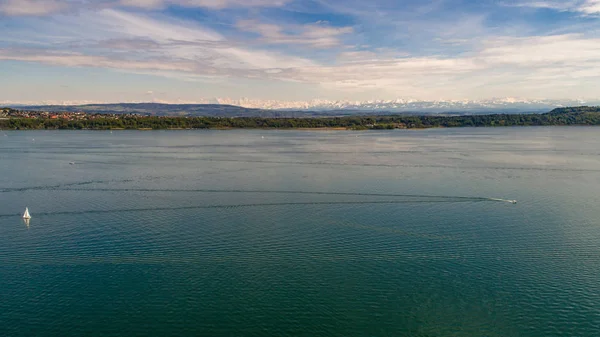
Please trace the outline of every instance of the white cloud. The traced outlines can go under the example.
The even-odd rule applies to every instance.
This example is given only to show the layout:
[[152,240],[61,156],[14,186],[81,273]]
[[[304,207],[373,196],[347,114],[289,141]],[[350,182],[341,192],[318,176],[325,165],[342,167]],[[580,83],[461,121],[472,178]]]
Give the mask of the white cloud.
[[[80,24],[90,24],[112,36],[121,36],[118,40],[111,39],[102,43],[117,44],[124,48],[145,44],[153,47],[150,55],[175,60],[185,60],[196,63],[199,67],[230,69],[263,69],[308,66],[313,65],[311,61],[297,57],[270,52],[245,48],[229,41],[222,35],[193,23],[179,20],[175,22],[164,17],[151,18],[115,10],[105,10],[98,13],[90,13],[80,18]],[[68,25],[73,21],[68,21],[64,23]],[[148,51],[143,53],[148,56]],[[134,50],[129,54],[135,54]]]
[[340,62],[344,63],[363,62],[376,61],[382,59],[381,55],[372,51],[345,51],[347,52],[342,52],[338,54],[337,59]]
[[134,7],[151,9],[155,8],[159,8],[165,5],[166,2],[163,0],[120,0],[119,3],[120,5],[128,7]]
[[[590,39],[577,34],[565,35],[518,38],[507,37],[486,40],[477,50],[454,58],[428,57],[382,58],[368,52],[344,53],[338,64],[333,66],[295,68],[278,75],[283,79],[287,77],[296,80],[320,84],[327,88],[360,93],[370,88],[380,90],[389,97],[403,96],[399,93],[410,92],[411,96],[423,99],[434,97],[449,99],[459,97],[476,97],[480,98],[500,96],[564,97],[576,92],[580,95],[591,97],[597,96],[594,87],[589,85],[589,80],[600,81],[600,39]],[[565,85],[573,87],[566,90]]]
[[588,15],[593,15],[600,14],[600,0],[546,0],[542,1],[516,1],[506,2],[505,4],[510,6],[519,7],[544,8],[552,9],[560,11],[579,12]]
[[35,50],[20,50],[0,49],[0,60],[13,60],[42,63],[46,64],[69,67],[91,67],[113,69],[135,70],[148,69],[163,71],[179,71],[184,72],[193,71],[197,71],[195,63],[187,61],[177,61],[169,60],[169,62],[160,59],[138,60],[119,59],[111,57],[87,55],[69,52],[65,53]]
[[327,48],[341,45],[340,36],[352,33],[353,27],[332,27],[319,23],[303,25],[293,25],[283,26],[279,25],[262,23],[255,20],[241,20],[237,22],[237,28],[247,32],[257,33],[262,37],[261,41],[270,44],[294,44],[307,45],[318,48]]
[[62,0],[0,0],[0,13],[11,16],[40,16],[55,13],[67,9],[70,3],[66,1]]
[[9,16],[41,16],[53,14],[70,10],[81,10],[114,8],[123,7],[147,9],[159,9],[170,5],[174,5],[191,8],[206,8],[216,10],[228,8],[276,7],[283,6],[291,0],[0,0],[0,13]]
[[100,26],[98,28],[121,37],[125,36],[150,39],[161,41],[175,40],[190,41],[202,40],[211,41],[219,41],[224,39],[221,35],[211,30],[202,27],[193,23],[180,20],[176,21],[172,20],[167,17],[163,17],[159,20],[139,15],[132,14],[122,11],[109,9],[94,13],[86,12],[81,15],[79,23],[83,25],[88,24],[96,24]]
[[585,38],[578,34],[567,34],[565,35],[516,38],[501,38],[491,39],[485,42],[485,48],[480,55],[486,62],[494,64],[505,64],[523,67],[538,68],[549,67],[600,66],[600,39]]
[[505,5],[513,7],[521,7],[542,8],[546,8],[560,10],[567,10],[574,7],[579,3],[581,3],[581,0],[570,1],[568,0],[537,0],[533,1],[529,0],[524,1],[520,0],[512,0],[502,3]]
[[291,0],[120,0],[120,4],[124,6],[147,8],[159,8],[168,5],[177,5],[187,7],[199,7],[215,9],[220,9],[234,7],[276,7],[281,6],[289,2]]
[[580,11],[587,14],[600,14],[600,0],[587,0],[586,2],[579,7],[579,11]]
[[70,52],[56,52],[51,47],[32,49],[25,46],[17,47],[13,46],[0,49],[0,59],[9,60],[18,60],[70,67],[95,67],[134,71],[155,72],[162,76],[173,77],[173,72],[180,72],[183,79],[195,76],[214,76],[255,78],[278,72],[280,68],[307,67],[315,65],[312,61],[298,57],[285,55],[280,53],[246,48],[229,41],[219,34],[196,24],[184,21],[173,21],[165,17],[154,18],[108,9],[97,12],[83,12],[74,17],[66,16],[58,18],[46,33],[52,35],[52,29],[62,32],[65,26],[77,32],[77,38],[83,41],[72,46],[69,50],[78,50]]
[[228,41],[222,35],[194,24],[181,21],[172,22],[164,18],[158,20],[113,10],[105,11],[107,16],[99,18],[104,24],[108,25],[110,30],[122,30],[131,37],[142,38],[149,38],[167,46],[162,51],[166,57],[193,60],[200,62],[209,62],[216,67],[244,69],[264,69],[309,66],[314,65],[311,61],[297,57],[284,55],[274,52],[269,52],[244,48],[235,43]]
[[113,39],[108,39],[98,42],[94,47],[104,48],[112,50],[153,50],[161,48],[161,44],[160,44],[153,40],[140,38],[141,39],[127,38],[129,39],[115,38]]

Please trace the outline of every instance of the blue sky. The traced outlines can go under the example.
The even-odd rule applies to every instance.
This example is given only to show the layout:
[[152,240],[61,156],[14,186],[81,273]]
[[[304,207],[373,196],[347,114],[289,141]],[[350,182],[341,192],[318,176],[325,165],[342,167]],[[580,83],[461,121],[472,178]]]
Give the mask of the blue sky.
[[55,103],[139,101],[176,102],[212,102],[215,98],[266,101],[353,100],[415,99],[420,100],[478,100],[499,97],[517,97],[527,99],[598,99],[600,84],[600,0],[478,0],[443,0],[425,1],[403,0],[30,0],[0,0],[0,103]]

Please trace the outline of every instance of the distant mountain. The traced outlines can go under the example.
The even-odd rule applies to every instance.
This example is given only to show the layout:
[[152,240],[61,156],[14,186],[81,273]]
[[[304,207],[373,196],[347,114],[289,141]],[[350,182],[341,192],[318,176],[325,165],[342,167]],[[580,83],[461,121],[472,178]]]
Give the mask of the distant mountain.
[[502,98],[483,100],[418,100],[410,99],[376,100],[361,101],[339,100],[284,101],[268,100],[234,99],[218,99],[214,100],[221,104],[228,104],[250,108],[254,108],[278,110],[323,111],[357,111],[364,112],[368,111],[405,112],[428,113],[445,113],[454,112],[463,114],[468,113],[529,113],[546,112],[555,108],[571,106],[592,105],[600,105],[600,101],[592,102],[580,100],[532,100],[513,98]]
[[[350,109],[346,110],[342,109],[313,111],[309,110],[284,110],[264,109],[246,108],[238,106],[217,104],[173,104],[151,103],[117,103],[115,104],[62,105],[22,105],[13,107],[23,110],[45,111],[52,112],[77,112],[111,114],[134,114],[158,116],[184,116],[195,117],[199,116],[208,117],[292,117],[296,118],[309,117],[327,117],[360,115],[386,115],[398,112],[389,112],[381,110],[366,110]],[[404,114],[421,114],[417,111],[412,112],[404,112]]]
[[272,110],[253,109],[230,105],[212,104],[171,104],[149,103],[118,103],[114,104],[99,104],[77,105],[50,105],[28,106],[18,106],[19,109],[30,110],[54,112],[77,112],[111,114],[134,114],[160,116],[196,116],[219,117],[240,117],[244,116],[265,117],[280,117],[293,116],[293,112],[287,112]]
[[[245,106],[226,104],[178,104],[144,103],[90,104],[82,105],[48,105],[18,106],[19,109],[55,112],[65,111],[70,112],[103,113],[125,114],[134,113],[144,115],[167,116],[243,117],[325,117],[363,115],[388,115],[392,114],[419,115],[435,114],[440,115],[468,115],[502,113],[544,113],[556,108],[571,106],[592,105],[600,105],[600,102],[596,102],[566,101],[536,100],[519,100],[507,98],[503,99],[478,101],[427,101],[405,100],[352,102],[346,101],[331,101],[317,100],[309,102],[285,102],[238,100],[229,102],[241,104]],[[256,108],[261,105],[265,108]]]

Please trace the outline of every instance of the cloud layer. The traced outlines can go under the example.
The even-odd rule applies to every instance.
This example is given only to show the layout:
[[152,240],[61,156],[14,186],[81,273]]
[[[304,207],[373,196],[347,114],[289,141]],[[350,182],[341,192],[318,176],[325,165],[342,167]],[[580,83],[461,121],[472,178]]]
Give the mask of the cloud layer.
[[[312,99],[316,90],[327,98],[355,98],[359,99],[409,97],[421,99],[478,99],[503,96],[546,98],[597,98],[595,84],[600,83],[600,39],[595,33],[599,24],[600,0],[507,2],[492,8],[514,14],[513,22],[502,21],[491,12],[475,12],[476,8],[457,8],[446,1],[426,6],[413,0],[399,5],[384,1],[370,3],[327,1],[261,0],[110,0],[92,2],[84,0],[0,0],[0,9],[11,32],[0,37],[0,66],[9,67],[9,62],[22,62],[60,69],[94,69],[110,71],[113,78],[140,74],[177,81],[184,92],[211,91],[206,87],[216,83],[233,91],[222,91],[221,96],[235,97],[248,92],[272,99],[284,99],[291,95],[282,88],[295,87],[294,97]],[[166,100],[177,96],[174,91],[161,91]],[[547,14],[537,15],[540,10],[553,12],[552,22],[547,21]],[[154,90],[146,89],[140,95],[156,94]],[[242,81],[254,87],[241,88]],[[10,95],[12,89],[6,86],[5,95]],[[66,87],[60,94],[69,95]],[[91,99],[85,96],[71,99]]]
[[263,7],[279,7],[285,5],[290,0],[0,0],[0,13],[10,16],[37,16],[48,15],[70,10],[114,8],[123,8],[158,9],[163,9],[169,6],[179,6],[191,8],[203,8],[214,9]]

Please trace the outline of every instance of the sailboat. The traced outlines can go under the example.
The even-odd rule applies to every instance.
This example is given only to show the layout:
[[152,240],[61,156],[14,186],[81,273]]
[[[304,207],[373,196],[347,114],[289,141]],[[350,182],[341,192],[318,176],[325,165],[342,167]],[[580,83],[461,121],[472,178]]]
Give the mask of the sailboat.
[[23,215],[23,219],[31,219],[31,217],[29,213],[27,206]]

